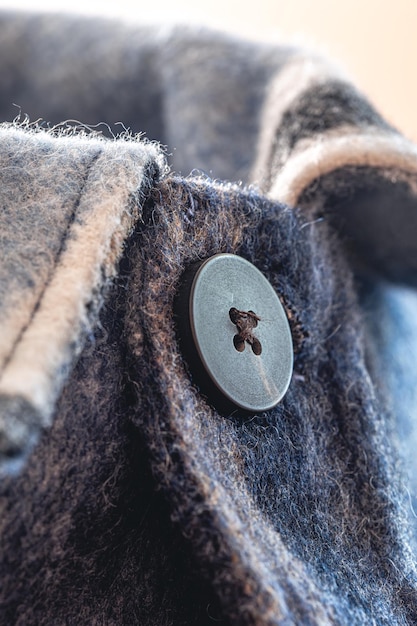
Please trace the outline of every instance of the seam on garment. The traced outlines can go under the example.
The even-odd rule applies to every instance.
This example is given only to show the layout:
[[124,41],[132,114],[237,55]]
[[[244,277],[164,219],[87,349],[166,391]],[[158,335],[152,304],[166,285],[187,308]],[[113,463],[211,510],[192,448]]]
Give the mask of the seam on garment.
[[31,324],[40,306],[46,291],[55,273],[64,249],[65,242],[67,241],[69,233],[75,220],[77,213],[79,207],[92,170],[95,163],[102,153],[104,151],[100,149],[92,158],[90,163],[87,165],[82,185],[77,199],[74,204],[72,212],[69,218],[67,227],[61,238],[60,244],[54,260],[53,269],[42,290],[32,310],[29,320],[21,329],[6,358],[2,369],[0,372],[0,381],[6,369],[25,333]]

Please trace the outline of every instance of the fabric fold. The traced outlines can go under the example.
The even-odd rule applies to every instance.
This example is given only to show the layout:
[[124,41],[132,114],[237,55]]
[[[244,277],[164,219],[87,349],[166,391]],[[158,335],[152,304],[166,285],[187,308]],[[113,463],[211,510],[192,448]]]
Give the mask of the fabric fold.
[[332,64],[320,58],[299,53],[289,59],[272,80],[262,110],[257,159],[249,178],[268,196],[293,206],[302,207],[311,219],[323,218],[331,220],[346,242],[357,273],[375,273],[384,278],[405,284],[416,285],[417,245],[414,233],[417,226],[417,151],[415,146],[385,121],[360,92],[346,80],[341,71]]
[[117,274],[117,265],[123,251],[125,241],[140,215],[141,204],[152,186],[164,171],[164,161],[159,149],[149,144],[102,141],[75,136],[61,137],[43,132],[26,132],[18,128],[4,126],[1,130],[1,199],[4,209],[1,215],[1,232],[4,260],[2,264],[1,333],[2,366],[0,382],[1,427],[0,446],[2,464],[10,468],[21,463],[43,427],[50,426],[56,401],[71,368],[82,348],[86,336],[94,328],[108,283]]

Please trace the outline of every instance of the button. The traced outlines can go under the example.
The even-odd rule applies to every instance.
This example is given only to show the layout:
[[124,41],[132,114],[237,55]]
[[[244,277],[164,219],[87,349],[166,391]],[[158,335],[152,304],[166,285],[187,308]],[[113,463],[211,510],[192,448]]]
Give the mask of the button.
[[274,289],[264,275],[252,264],[241,257],[231,254],[218,254],[194,266],[185,274],[177,301],[176,312],[181,345],[192,377],[214,406],[232,410],[238,408],[246,412],[257,413],[273,408],[284,396],[290,383],[293,365],[293,349],[290,328],[284,309]]

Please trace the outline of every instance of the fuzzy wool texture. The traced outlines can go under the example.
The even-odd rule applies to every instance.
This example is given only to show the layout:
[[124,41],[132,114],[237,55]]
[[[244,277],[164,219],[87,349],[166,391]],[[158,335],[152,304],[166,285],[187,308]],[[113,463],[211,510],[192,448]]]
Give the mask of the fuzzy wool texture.
[[[283,626],[411,626],[417,623],[416,507],[416,384],[413,355],[417,354],[416,293],[417,246],[414,227],[417,204],[417,149],[388,124],[330,62],[294,48],[247,42],[203,29],[146,27],[72,16],[1,13],[0,18],[0,119],[11,122],[15,103],[21,107],[20,120],[0,125],[1,268],[0,273],[0,437],[1,451],[0,514],[0,626],[101,625],[187,626],[213,624]],[[286,310],[294,343],[294,372],[288,392],[278,406],[264,414],[240,416],[214,407],[210,393],[199,388],[179,338],[176,302],[184,274],[191,265],[219,252],[236,253],[253,263],[270,281]],[[127,127],[162,143],[166,148],[126,131]]]
[[[175,180],[158,189],[152,214],[152,224],[140,246],[140,285],[135,298],[143,318],[144,333],[139,344],[132,331],[136,372],[143,360],[147,363],[147,377],[137,381],[139,401],[146,413],[157,416],[145,426],[159,481],[175,501],[175,518],[183,525],[208,567],[213,558],[211,577],[220,597],[233,611],[234,623],[296,624],[303,623],[390,624],[413,623],[417,618],[414,601],[415,574],[411,552],[407,546],[406,491],[398,482],[394,451],[388,456],[390,426],[378,401],[366,367],[360,315],[352,280],[338,239],[326,222],[308,224],[302,214],[250,194],[242,195],[236,207],[231,193],[215,185]],[[216,413],[191,382],[175,346],[175,329],[172,318],[173,301],[182,271],[192,259],[208,257],[217,252],[235,252],[256,263],[298,316],[298,323],[309,332],[299,348],[290,390],[277,408],[261,416],[241,420]],[[157,263],[145,262],[155,244],[161,253]],[[154,381],[158,379],[160,387],[153,397]]]
[[26,132],[13,125],[0,130],[1,192],[1,243],[4,256],[0,279],[2,296],[0,302],[1,329],[0,432],[0,473],[18,468],[38,438],[41,428],[50,425],[55,403],[75,359],[80,353],[85,337],[95,325],[106,285],[114,275],[124,244],[138,216],[138,202],[153,185],[164,166],[164,160],[155,147],[132,143],[128,146],[96,140],[83,141],[81,136],[54,137],[51,133]]
[[43,625],[140,624],[146,626],[180,624],[188,626],[213,623],[210,618],[219,615],[218,602],[209,585],[196,576],[191,547],[171,523],[167,506],[152,476],[147,451],[139,430],[132,426],[133,391],[126,363],[126,335],[123,329],[126,310],[126,277],[123,272],[109,289],[107,304],[100,317],[100,323],[87,340],[85,348],[59,399],[55,419],[51,428],[39,443],[20,476],[3,479],[1,491],[1,566],[0,621],[2,625]]

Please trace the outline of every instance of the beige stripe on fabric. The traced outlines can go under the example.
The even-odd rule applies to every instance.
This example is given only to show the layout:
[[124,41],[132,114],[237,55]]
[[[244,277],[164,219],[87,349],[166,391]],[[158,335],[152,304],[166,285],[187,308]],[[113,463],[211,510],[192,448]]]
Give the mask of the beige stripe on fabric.
[[46,133],[31,134],[12,127],[0,127],[0,373],[4,368],[22,332],[29,323],[45,288],[50,280],[76,211],[90,165],[102,149],[98,141],[78,144],[74,140],[58,141]]
[[392,169],[406,173],[417,175],[417,148],[412,144],[397,134],[378,131],[358,132],[356,127],[351,129],[345,127],[336,135],[332,132],[318,136],[311,140],[300,141],[295,150],[276,177],[268,195],[274,199],[292,206],[296,206],[303,191],[314,181],[326,175],[331,172],[346,166],[365,166]]
[[[23,329],[19,341],[15,344],[0,378],[0,397],[5,414],[0,415],[0,439],[9,433],[12,438],[14,425],[19,439],[24,438],[24,430],[16,423],[16,415],[7,417],[7,399],[20,398],[25,405],[33,407],[33,418],[24,417],[26,422],[44,427],[50,425],[55,403],[75,358],[81,349],[85,335],[93,326],[102,298],[103,287],[114,276],[125,241],[138,217],[140,194],[152,184],[147,173],[150,165],[154,173],[165,166],[157,147],[131,142],[97,142],[102,150],[92,163],[71,225],[51,278],[46,286],[27,327]],[[37,135],[31,138],[35,153],[37,148]],[[7,335],[8,329],[2,326],[1,333]],[[57,196],[57,208],[61,200]]]

